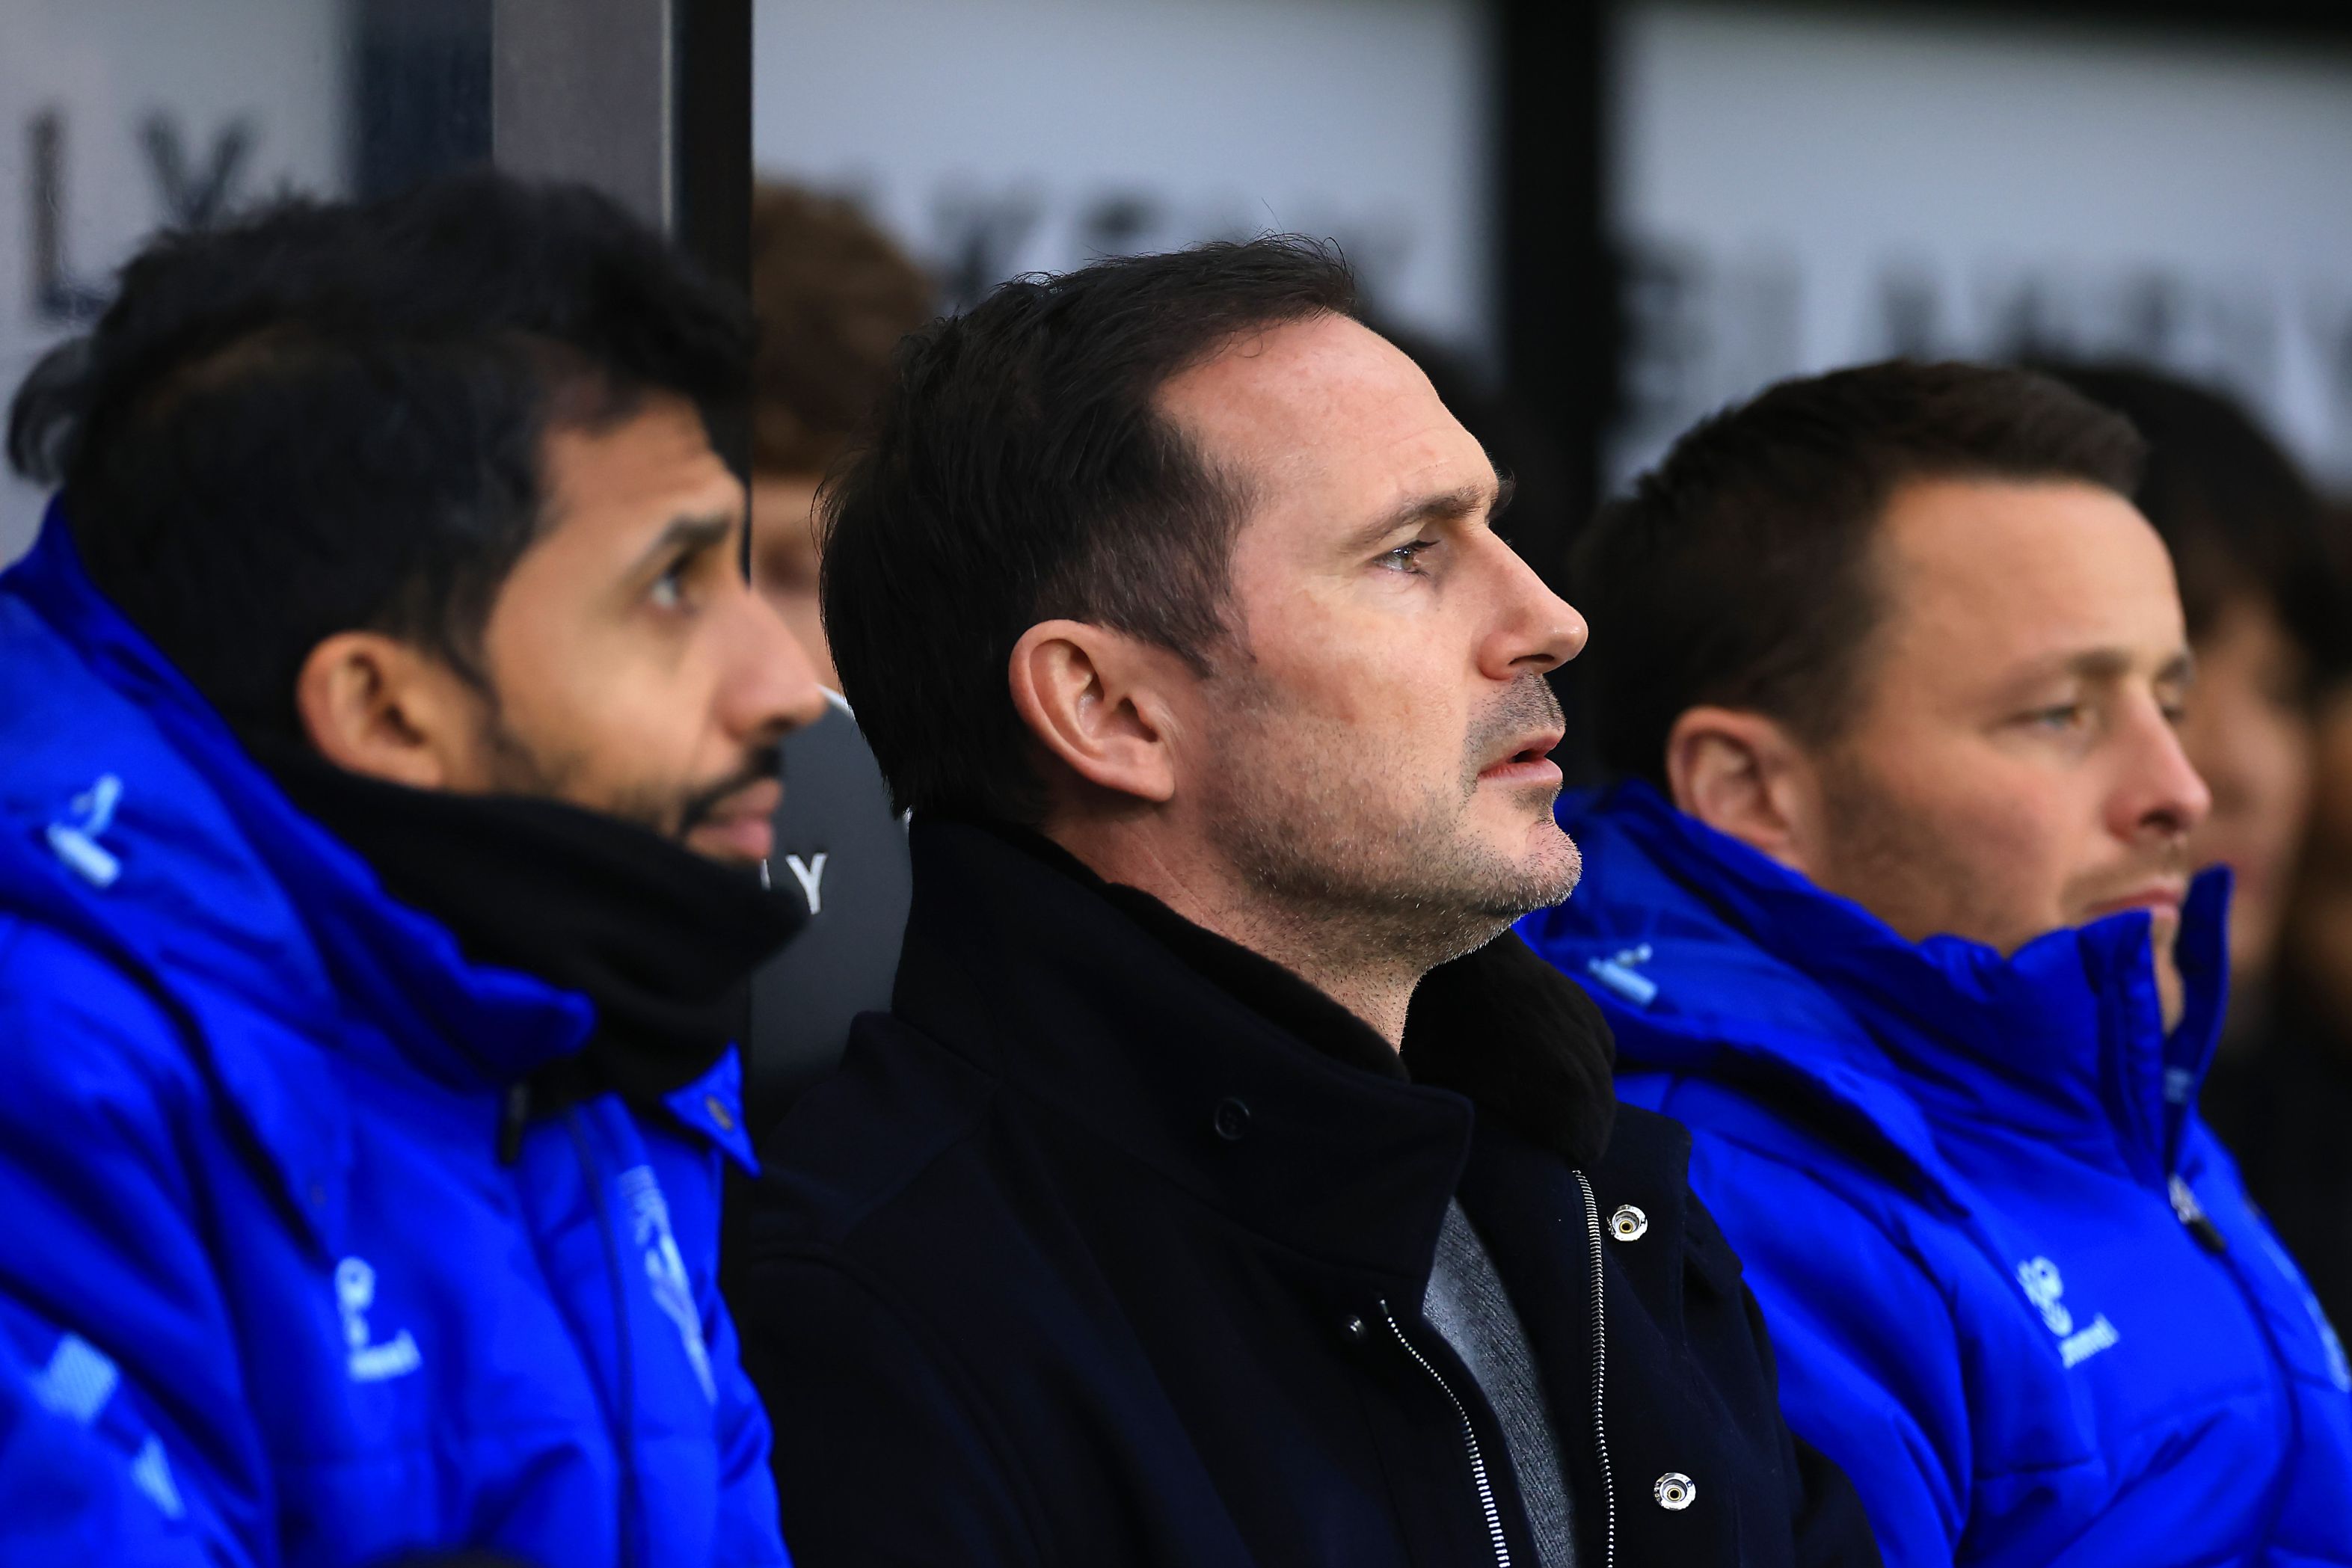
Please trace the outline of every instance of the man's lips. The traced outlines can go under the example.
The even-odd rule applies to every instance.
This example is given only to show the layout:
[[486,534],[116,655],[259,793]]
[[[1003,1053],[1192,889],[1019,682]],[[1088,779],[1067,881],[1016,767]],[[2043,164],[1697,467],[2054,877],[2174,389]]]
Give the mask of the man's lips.
[[772,818],[782,801],[783,787],[780,780],[766,778],[726,797],[714,806],[688,833],[688,839],[707,851],[748,862],[767,858],[773,849]]
[[2093,904],[2085,911],[2085,920],[2094,920],[2133,910],[2146,910],[2178,915],[2186,897],[2187,886],[2185,880],[2165,879],[2139,886],[2125,894]]
[[1546,783],[1556,787],[1564,781],[1559,768],[1549,759],[1549,753],[1559,745],[1563,732],[1554,728],[1521,737],[1509,753],[1482,769],[1477,776],[1481,783],[1491,782],[1510,785]]

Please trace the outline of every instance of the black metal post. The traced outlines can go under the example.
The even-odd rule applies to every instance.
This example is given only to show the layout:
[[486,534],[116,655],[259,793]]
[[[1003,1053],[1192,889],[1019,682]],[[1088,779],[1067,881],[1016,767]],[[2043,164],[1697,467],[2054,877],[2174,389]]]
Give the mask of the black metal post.
[[[1579,521],[1599,497],[1605,436],[1616,409],[1620,326],[1617,266],[1609,231],[1608,12],[1606,0],[1496,0],[1496,40],[1499,108],[1499,340],[1506,389],[1554,431],[1567,457],[1573,511]],[[1557,580],[1557,559],[1538,566]]]
[[[750,209],[752,177],[752,0],[675,0],[675,26],[672,148],[675,159],[672,232],[681,246],[712,274],[748,291],[750,280]],[[751,445],[749,407],[738,413],[714,417],[712,437],[720,455],[740,475],[750,474]]]
[[747,287],[750,256],[750,195],[752,179],[752,0],[675,0],[677,36],[674,61],[675,234],[680,244],[715,276]]

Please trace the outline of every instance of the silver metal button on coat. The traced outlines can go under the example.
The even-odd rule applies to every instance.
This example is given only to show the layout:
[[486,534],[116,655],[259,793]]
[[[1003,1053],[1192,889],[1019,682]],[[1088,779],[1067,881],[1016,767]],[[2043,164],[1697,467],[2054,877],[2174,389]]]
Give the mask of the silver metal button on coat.
[[1696,1500],[1696,1485],[1688,1476],[1676,1472],[1668,1472],[1658,1479],[1654,1487],[1654,1494],[1660,1506],[1670,1511],[1678,1511],[1687,1509]]
[[1640,1207],[1631,1205],[1624,1205],[1616,1209],[1610,1218],[1612,1235],[1617,1239],[1626,1241],[1637,1239],[1645,1234],[1648,1225],[1646,1215]]

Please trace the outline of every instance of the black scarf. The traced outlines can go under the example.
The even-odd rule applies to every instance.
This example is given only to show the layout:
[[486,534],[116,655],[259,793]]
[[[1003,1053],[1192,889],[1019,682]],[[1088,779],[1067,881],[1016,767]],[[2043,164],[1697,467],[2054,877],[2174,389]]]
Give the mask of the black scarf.
[[751,973],[805,923],[805,907],[793,893],[763,889],[756,873],[713,862],[640,826],[552,800],[416,789],[343,771],[300,747],[248,737],[248,744],[297,805],[370,863],[391,896],[442,922],[471,962],[518,970],[592,1000],[597,1025],[583,1051],[541,1069],[509,1106],[511,1116],[612,1092],[648,1109],[708,1072],[745,1028]]

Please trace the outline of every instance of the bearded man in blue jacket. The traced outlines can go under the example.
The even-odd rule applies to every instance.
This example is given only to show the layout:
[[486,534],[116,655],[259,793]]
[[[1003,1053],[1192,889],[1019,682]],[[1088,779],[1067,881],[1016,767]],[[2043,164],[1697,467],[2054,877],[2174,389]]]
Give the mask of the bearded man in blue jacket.
[[779,737],[822,710],[805,659],[739,572],[745,499],[706,428],[740,392],[749,340],[743,306],[601,197],[478,175],[372,206],[288,204],[215,233],[163,237],[133,262],[95,333],[44,361],[14,400],[11,457],[62,488],[32,553],[0,580],[0,1561],[324,1568],[471,1549],[518,1563],[782,1564],[766,1427],[713,1282],[721,1163],[745,1160],[731,1040],[747,975],[793,928],[783,896],[761,891]]
[[2194,1107],[2222,1009],[2226,870],[2190,879],[2185,837],[2210,804],[2173,732],[2192,676],[2170,562],[2131,500],[2142,444],[2125,422],[2049,381],[2011,370],[1888,363],[1783,384],[1696,428],[1593,525],[1574,572],[1592,628],[1591,701],[1601,756],[1623,781],[1560,810],[1587,858],[1576,898],[1522,925],[1532,946],[1595,988],[1617,1034],[1620,1096],[1678,1118],[1694,1131],[1693,1181],[1738,1251],[1770,1325],[1790,1423],[1853,1476],[1890,1563],[2352,1563],[2352,1375],[2335,1334]]

